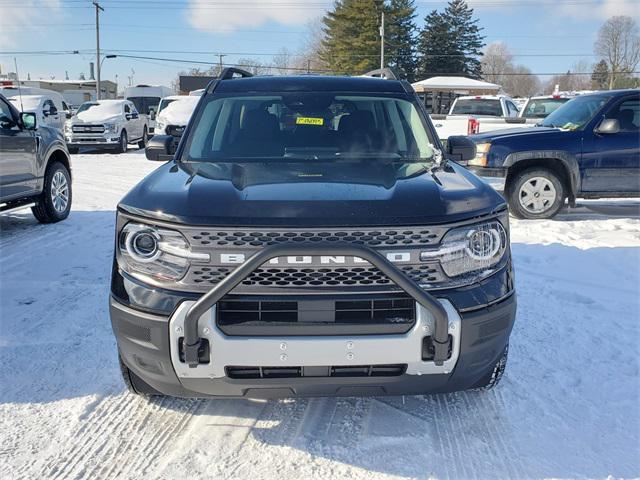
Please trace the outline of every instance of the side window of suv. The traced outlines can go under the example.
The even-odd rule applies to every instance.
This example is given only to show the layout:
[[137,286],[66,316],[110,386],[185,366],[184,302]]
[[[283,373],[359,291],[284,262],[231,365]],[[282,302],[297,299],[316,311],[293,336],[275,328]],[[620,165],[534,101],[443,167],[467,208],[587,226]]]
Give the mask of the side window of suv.
[[620,127],[620,131],[625,132],[636,132],[640,131],[640,99],[636,98],[624,100],[612,109],[606,116],[606,118],[612,118],[618,120]]
[[7,103],[4,100],[0,99],[0,130],[14,130],[18,128],[16,121],[13,117],[11,110]]

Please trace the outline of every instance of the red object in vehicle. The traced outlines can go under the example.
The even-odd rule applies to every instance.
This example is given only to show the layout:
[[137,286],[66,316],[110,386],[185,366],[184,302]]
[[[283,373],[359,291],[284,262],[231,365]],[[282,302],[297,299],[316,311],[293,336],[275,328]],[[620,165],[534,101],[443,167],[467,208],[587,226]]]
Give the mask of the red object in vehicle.
[[468,121],[468,135],[475,134],[479,133],[479,127],[480,123],[477,119],[473,118],[469,118]]

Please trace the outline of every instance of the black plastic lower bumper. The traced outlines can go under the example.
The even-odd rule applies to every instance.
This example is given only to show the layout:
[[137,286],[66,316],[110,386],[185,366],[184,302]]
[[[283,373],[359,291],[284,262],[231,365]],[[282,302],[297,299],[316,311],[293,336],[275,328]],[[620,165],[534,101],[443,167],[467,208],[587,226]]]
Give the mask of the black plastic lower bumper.
[[[448,374],[424,375],[407,375],[368,377],[318,377],[243,379],[220,378],[216,379],[177,379],[170,359],[168,317],[144,313],[125,306],[111,297],[110,304],[111,319],[122,359],[135,375],[160,392],[168,395],[186,397],[255,397],[262,398],[304,396],[398,395],[435,393],[462,390],[475,387],[490,372],[502,353],[508,341],[515,317],[517,297],[513,294],[490,306],[462,313],[460,355],[454,371]],[[380,364],[385,363],[384,352],[380,353]]]

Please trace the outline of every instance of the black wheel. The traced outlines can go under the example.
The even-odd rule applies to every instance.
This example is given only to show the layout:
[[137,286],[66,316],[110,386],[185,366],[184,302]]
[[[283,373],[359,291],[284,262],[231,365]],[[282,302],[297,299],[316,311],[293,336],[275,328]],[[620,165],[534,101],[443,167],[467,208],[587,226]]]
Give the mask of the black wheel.
[[561,179],[554,171],[543,168],[530,168],[519,173],[507,184],[507,194],[510,212],[514,217],[522,219],[544,219],[554,217],[563,206],[566,197],[564,185]]
[[504,374],[506,367],[508,356],[508,351],[509,347],[508,343],[502,355],[495,365],[491,372],[481,379],[476,386],[475,389],[481,391],[486,391],[492,389],[498,385]]
[[120,369],[125,385],[130,393],[137,395],[146,397],[163,395],[154,389],[132,372],[124,363],[120,355],[118,355]]
[[45,175],[43,192],[40,197],[38,203],[31,209],[37,220],[43,223],[53,223],[63,220],[68,217],[71,208],[72,196],[71,178],[68,170],[61,162],[54,162],[48,166]]
[[70,154],[77,154],[79,152],[79,148],[77,147],[68,147],[68,150]]
[[138,147],[141,148],[145,148],[148,142],[148,136],[147,127],[145,126],[143,131],[143,135],[142,139],[138,142]]
[[126,130],[122,130],[119,141],[118,150],[117,148],[118,153],[126,153],[128,148],[128,139]]

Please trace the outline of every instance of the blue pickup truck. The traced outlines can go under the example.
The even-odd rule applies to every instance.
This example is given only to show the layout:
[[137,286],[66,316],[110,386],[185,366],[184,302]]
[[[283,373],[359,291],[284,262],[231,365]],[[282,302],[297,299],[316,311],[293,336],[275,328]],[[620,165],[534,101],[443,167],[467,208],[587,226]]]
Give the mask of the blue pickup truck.
[[640,197],[640,89],[601,92],[580,96],[564,104],[534,127],[495,131],[471,136],[477,147],[476,156],[465,165],[481,177],[492,177],[492,184],[503,191],[509,205],[511,214],[518,218],[536,219],[553,217],[564,206],[566,199],[574,207],[577,198]]

